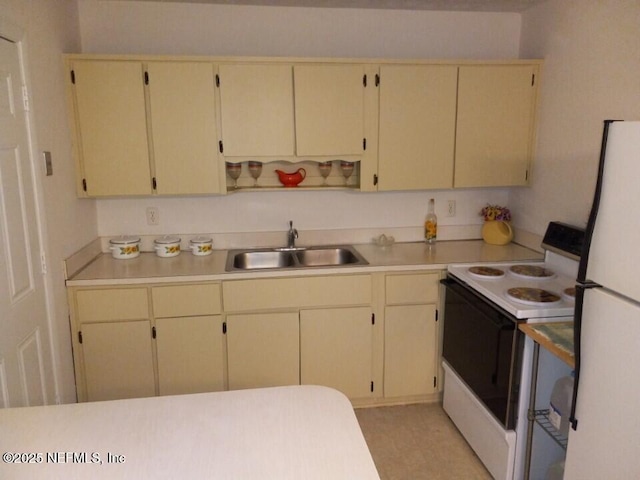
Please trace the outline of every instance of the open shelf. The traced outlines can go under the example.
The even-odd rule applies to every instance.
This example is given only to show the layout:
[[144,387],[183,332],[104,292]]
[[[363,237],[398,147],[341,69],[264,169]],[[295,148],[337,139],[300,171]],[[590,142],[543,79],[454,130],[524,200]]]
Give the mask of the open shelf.
[[530,415],[533,414],[533,420],[562,448],[566,451],[568,443],[568,438],[560,433],[552,424],[549,419],[549,409],[543,410],[536,410],[530,411]]

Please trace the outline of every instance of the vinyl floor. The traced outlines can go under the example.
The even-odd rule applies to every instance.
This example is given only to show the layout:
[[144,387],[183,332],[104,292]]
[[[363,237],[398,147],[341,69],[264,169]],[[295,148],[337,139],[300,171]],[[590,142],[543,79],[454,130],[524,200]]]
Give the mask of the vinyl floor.
[[381,480],[483,480],[492,478],[488,472],[438,403],[356,409],[356,415],[379,473]]

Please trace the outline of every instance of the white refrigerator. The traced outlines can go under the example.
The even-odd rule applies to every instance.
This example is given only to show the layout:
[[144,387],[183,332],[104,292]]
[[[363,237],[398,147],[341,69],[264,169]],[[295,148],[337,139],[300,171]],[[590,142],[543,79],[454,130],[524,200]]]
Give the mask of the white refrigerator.
[[640,479],[640,121],[605,121],[598,179],[593,205],[588,223],[578,276],[575,316],[576,377],[564,477],[565,480],[611,479]]

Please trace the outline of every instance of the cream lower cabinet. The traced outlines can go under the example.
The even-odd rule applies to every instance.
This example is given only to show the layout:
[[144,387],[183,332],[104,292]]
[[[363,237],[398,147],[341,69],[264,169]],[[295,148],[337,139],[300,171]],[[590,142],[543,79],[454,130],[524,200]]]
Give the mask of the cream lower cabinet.
[[298,312],[285,312],[283,313],[269,313],[228,315],[226,332],[227,338],[228,384],[230,390],[300,384],[300,374],[299,359],[300,352]]
[[224,349],[219,284],[191,284],[186,285],[92,288],[70,288],[69,297],[78,400],[87,401],[224,390]]
[[439,352],[439,327],[437,317],[437,311],[440,273],[434,273],[386,275],[385,287],[384,376],[384,398],[422,396],[434,394],[439,390],[439,368],[438,364]]
[[371,397],[373,390],[373,336],[372,309],[368,307],[356,307],[354,308],[343,308],[306,310],[300,311],[300,376],[302,384],[315,384],[329,386],[341,391],[351,399]]
[[228,377],[230,389],[297,384],[316,384],[330,386],[342,391],[351,399],[372,396],[373,366],[372,283],[370,275],[337,275],[305,277],[242,280],[223,282],[223,300],[227,325]]

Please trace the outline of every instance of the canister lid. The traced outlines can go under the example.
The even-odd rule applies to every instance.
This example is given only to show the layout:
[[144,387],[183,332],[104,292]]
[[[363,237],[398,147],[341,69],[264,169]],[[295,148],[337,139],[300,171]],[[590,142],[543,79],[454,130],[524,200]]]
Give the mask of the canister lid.
[[194,244],[201,244],[212,243],[212,239],[210,237],[202,236],[197,236],[190,240],[191,243]]
[[181,239],[179,237],[171,235],[165,235],[154,240],[154,243],[159,244],[167,244],[180,243]]
[[125,235],[121,235],[123,236],[115,237],[109,240],[109,243],[115,245],[128,245],[138,243],[141,241],[140,237],[136,236]]

